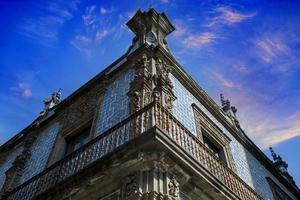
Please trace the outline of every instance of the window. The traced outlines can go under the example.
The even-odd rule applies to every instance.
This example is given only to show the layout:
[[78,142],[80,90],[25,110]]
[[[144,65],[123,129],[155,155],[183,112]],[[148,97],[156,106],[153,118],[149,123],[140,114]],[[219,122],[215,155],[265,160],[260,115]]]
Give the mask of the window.
[[213,142],[210,141],[207,137],[203,136],[203,141],[206,147],[210,149],[213,153],[213,154],[219,158],[221,157],[221,149],[217,147],[216,146]]
[[66,144],[65,155],[67,155],[74,151],[78,149],[88,142],[89,138],[90,130],[91,127],[90,126],[84,129],[80,132],[74,136],[66,139]]
[[212,153],[222,161],[226,163],[229,167],[235,170],[235,168],[229,144],[230,144],[230,140],[214,122],[196,105],[192,103],[192,106],[194,110],[195,122],[196,126],[197,136]]

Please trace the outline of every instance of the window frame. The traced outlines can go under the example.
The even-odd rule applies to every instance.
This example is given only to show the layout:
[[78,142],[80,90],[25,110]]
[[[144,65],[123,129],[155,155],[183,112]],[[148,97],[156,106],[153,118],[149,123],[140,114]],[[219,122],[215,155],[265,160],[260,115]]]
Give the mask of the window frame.
[[222,154],[223,158],[218,158],[219,160],[223,162],[230,168],[234,171],[236,171],[236,170],[233,159],[230,146],[231,139],[212,121],[194,102],[192,105],[193,110],[197,136],[199,139],[204,145],[204,140],[203,136],[206,138],[218,148],[219,148]]
[[[64,139],[65,139],[64,156],[66,156],[76,150],[80,148],[84,145],[89,141],[90,141],[91,137],[92,124],[91,124],[80,128],[77,132],[72,134],[68,134]],[[73,146],[73,150],[71,151],[69,151],[69,146],[74,140],[79,139],[80,146],[77,148],[76,149],[74,144],[76,144],[77,143],[72,144]],[[85,140],[87,141],[84,141]]]

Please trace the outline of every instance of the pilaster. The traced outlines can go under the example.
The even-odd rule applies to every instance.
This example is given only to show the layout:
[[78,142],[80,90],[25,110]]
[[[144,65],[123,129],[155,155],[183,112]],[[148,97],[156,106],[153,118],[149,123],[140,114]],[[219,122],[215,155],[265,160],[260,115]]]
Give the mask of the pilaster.
[[152,169],[144,170],[137,171],[127,176],[123,186],[123,190],[124,200],[179,200],[179,184],[175,175],[172,174],[167,171],[157,168]]

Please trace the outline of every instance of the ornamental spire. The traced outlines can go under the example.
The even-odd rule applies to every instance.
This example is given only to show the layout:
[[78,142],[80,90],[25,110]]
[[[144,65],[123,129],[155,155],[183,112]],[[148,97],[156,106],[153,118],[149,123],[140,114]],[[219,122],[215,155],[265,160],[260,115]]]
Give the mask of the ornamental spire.
[[133,39],[134,45],[135,46],[140,46],[144,44],[146,44],[154,47],[159,45],[163,47],[167,50],[168,50],[167,43],[165,37],[176,29],[174,27],[164,13],[158,13],[154,8],[150,7],[148,11],[144,11],[138,10],[135,14],[127,23],[127,25],[131,31],[135,33],[135,38]]
[[272,147],[269,147],[273,160],[274,165],[281,174],[284,175],[287,180],[292,183],[295,184],[295,183],[292,176],[291,177],[289,173],[288,172],[288,164],[283,160],[281,156],[277,155],[274,151]]
[[223,94],[220,94],[220,99],[222,107],[222,109],[233,121],[235,125],[238,129],[240,129],[240,125],[236,115],[237,111],[237,108],[235,106],[231,106],[231,102],[227,99],[225,99]]

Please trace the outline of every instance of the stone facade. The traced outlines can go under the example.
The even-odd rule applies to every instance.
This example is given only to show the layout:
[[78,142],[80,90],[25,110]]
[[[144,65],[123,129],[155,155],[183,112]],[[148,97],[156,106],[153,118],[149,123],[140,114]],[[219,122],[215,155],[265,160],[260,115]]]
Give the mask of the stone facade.
[[39,134],[31,149],[31,155],[30,159],[26,162],[24,170],[20,180],[20,183],[22,183],[29,179],[40,172],[45,168],[48,161],[49,156],[52,150],[59,129],[59,125],[60,124],[56,123],[47,128]]

